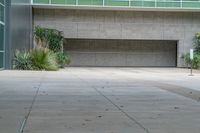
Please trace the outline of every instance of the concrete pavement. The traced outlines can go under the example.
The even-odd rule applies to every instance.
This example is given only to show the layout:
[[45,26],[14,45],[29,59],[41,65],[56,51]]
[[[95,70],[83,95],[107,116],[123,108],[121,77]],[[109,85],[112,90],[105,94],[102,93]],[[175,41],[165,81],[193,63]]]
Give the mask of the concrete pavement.
[[0,132],[5,133],[14,133],[18,132],[31,133],[199,133],[200,129],[200,105],[199,101],[200,93],[200,74],[197,70],[194,77],[188,76],[189,70],[185,69],[171,68],[67,68],[57,72],[13,71],[0,71]]

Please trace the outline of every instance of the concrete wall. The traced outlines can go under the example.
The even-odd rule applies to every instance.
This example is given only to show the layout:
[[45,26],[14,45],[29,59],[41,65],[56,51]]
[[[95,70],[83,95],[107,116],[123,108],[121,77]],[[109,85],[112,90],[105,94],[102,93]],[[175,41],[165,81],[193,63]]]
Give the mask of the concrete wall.
[[38,25],[46,27],[53,28],[64,31],[65,38],[80,38],[103,39],[120,39],[159,40],[174,40],[178,41],[178,65],[179,67],[183,66],[182,54],[187,53],[193,45],[193,39],[196,32],[200,30],[200,13],[186,12],[156,12],[122,11],[108,11],[86,10],[73,10],[51,9],[34,9],[34,25]]
[[176,65],[176,46],[177,42],[175,41],[153,41],[149,40],[145,41],[141,40],[107,40],[98,40],[94,39],[90,40],[86,39],[66,39],[64,47],[67,52],[70,56],[71,60],[71,66],[157,66],[162,67],[160,66],[175,67]]
[[32,44],[32,7],[30,4],[31,0],[8,0],[7,3],[7,10],[6,14],[7,18],[6,26],[7,24],[6,34],[7,38],[6,47],[6,69],[10,69],[12,66],[12,61],[13,51],[17,50],[15,49],[24,50],[28,50],[31,48]]

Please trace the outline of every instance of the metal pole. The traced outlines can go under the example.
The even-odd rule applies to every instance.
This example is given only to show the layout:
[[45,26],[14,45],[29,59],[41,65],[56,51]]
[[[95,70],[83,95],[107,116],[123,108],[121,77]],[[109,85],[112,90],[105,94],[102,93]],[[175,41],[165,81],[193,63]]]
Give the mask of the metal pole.
[[193,64],[194,56],[193,49],[190,49],[190,59],[191,63],[190,74],[189,76],[193,76]]
[[188,76],[193,76],[193,60],[191,60],[191,64],[190,75]]

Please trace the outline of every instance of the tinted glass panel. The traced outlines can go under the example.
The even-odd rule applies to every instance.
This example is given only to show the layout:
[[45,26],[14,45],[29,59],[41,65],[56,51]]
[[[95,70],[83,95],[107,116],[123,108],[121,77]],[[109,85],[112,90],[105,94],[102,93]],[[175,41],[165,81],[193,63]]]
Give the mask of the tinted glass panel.
[[0,51],[4,50],[4,26],[0,24]]
[[193,8],[199,8],[200,6],[200,2],[183,2],[182,6],[184,7]]
[[157,2],[157,7],[180,7],[180,2]]
[[128,6],[129,5],[129,1],[124,1],[120,0],[122,1],[110,0],[105,0],[105,5],[108,6]]
[[2,52],[0,52],[0,68],[3,68],[4,64],[3,61],[4,63],[4,53]]
[[[76,0],[51,0],[52,4],[64,4],[75,5],[76,4]],[[86,1],[87,1],[88,0],[86,0]]]
[[34,3],[38,3],[47,4],[49,3],[49,0],[33,0]]
[[78,3],[80,5],[103,5],[103,0],[79,0]]
[[4,4],[4,0],[0,0],[0,3]]
[[[163,8],[186,8],[184,9],[191,8],[200,8],[200,0],[129,0],[104,0],[104,5],[107,6],[116,6],[129,7],[127,6],[134,7],[149,7],[158,8],[156,7]],[[103,0],[34,0],[32,1],[36,4],[49,4],[49,2],[51,2],[50,4],[55,4],[72,5],[88,5],[103,6]],[[0,0],[1,1],[3,1],[4,0]]]
[[0,21],[4,22],[4,8],[1,4],[0,7]]

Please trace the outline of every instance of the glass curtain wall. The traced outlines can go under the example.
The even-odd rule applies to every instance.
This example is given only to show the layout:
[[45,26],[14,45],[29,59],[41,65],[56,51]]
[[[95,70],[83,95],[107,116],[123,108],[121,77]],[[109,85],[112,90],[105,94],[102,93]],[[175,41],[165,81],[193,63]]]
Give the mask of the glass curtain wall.
[[4,33],[5,29],[5,0],[0,0],[0,69],[4,68],[4,61],[5,49],[5,45],[4,47],[5,43],[5,31]]
[[84,5],[91,6],[110,6],[117,7],[115,6],[123,7],[127,7],[132,8],[136,7],[149,8],[186,8],[184,9],[191,8],[191,9],[195,8],[199,9],[200,7],[200,0],[33,0],[33,3],[36,4],[51,4],[68,5],[75,5],[80,6]]

